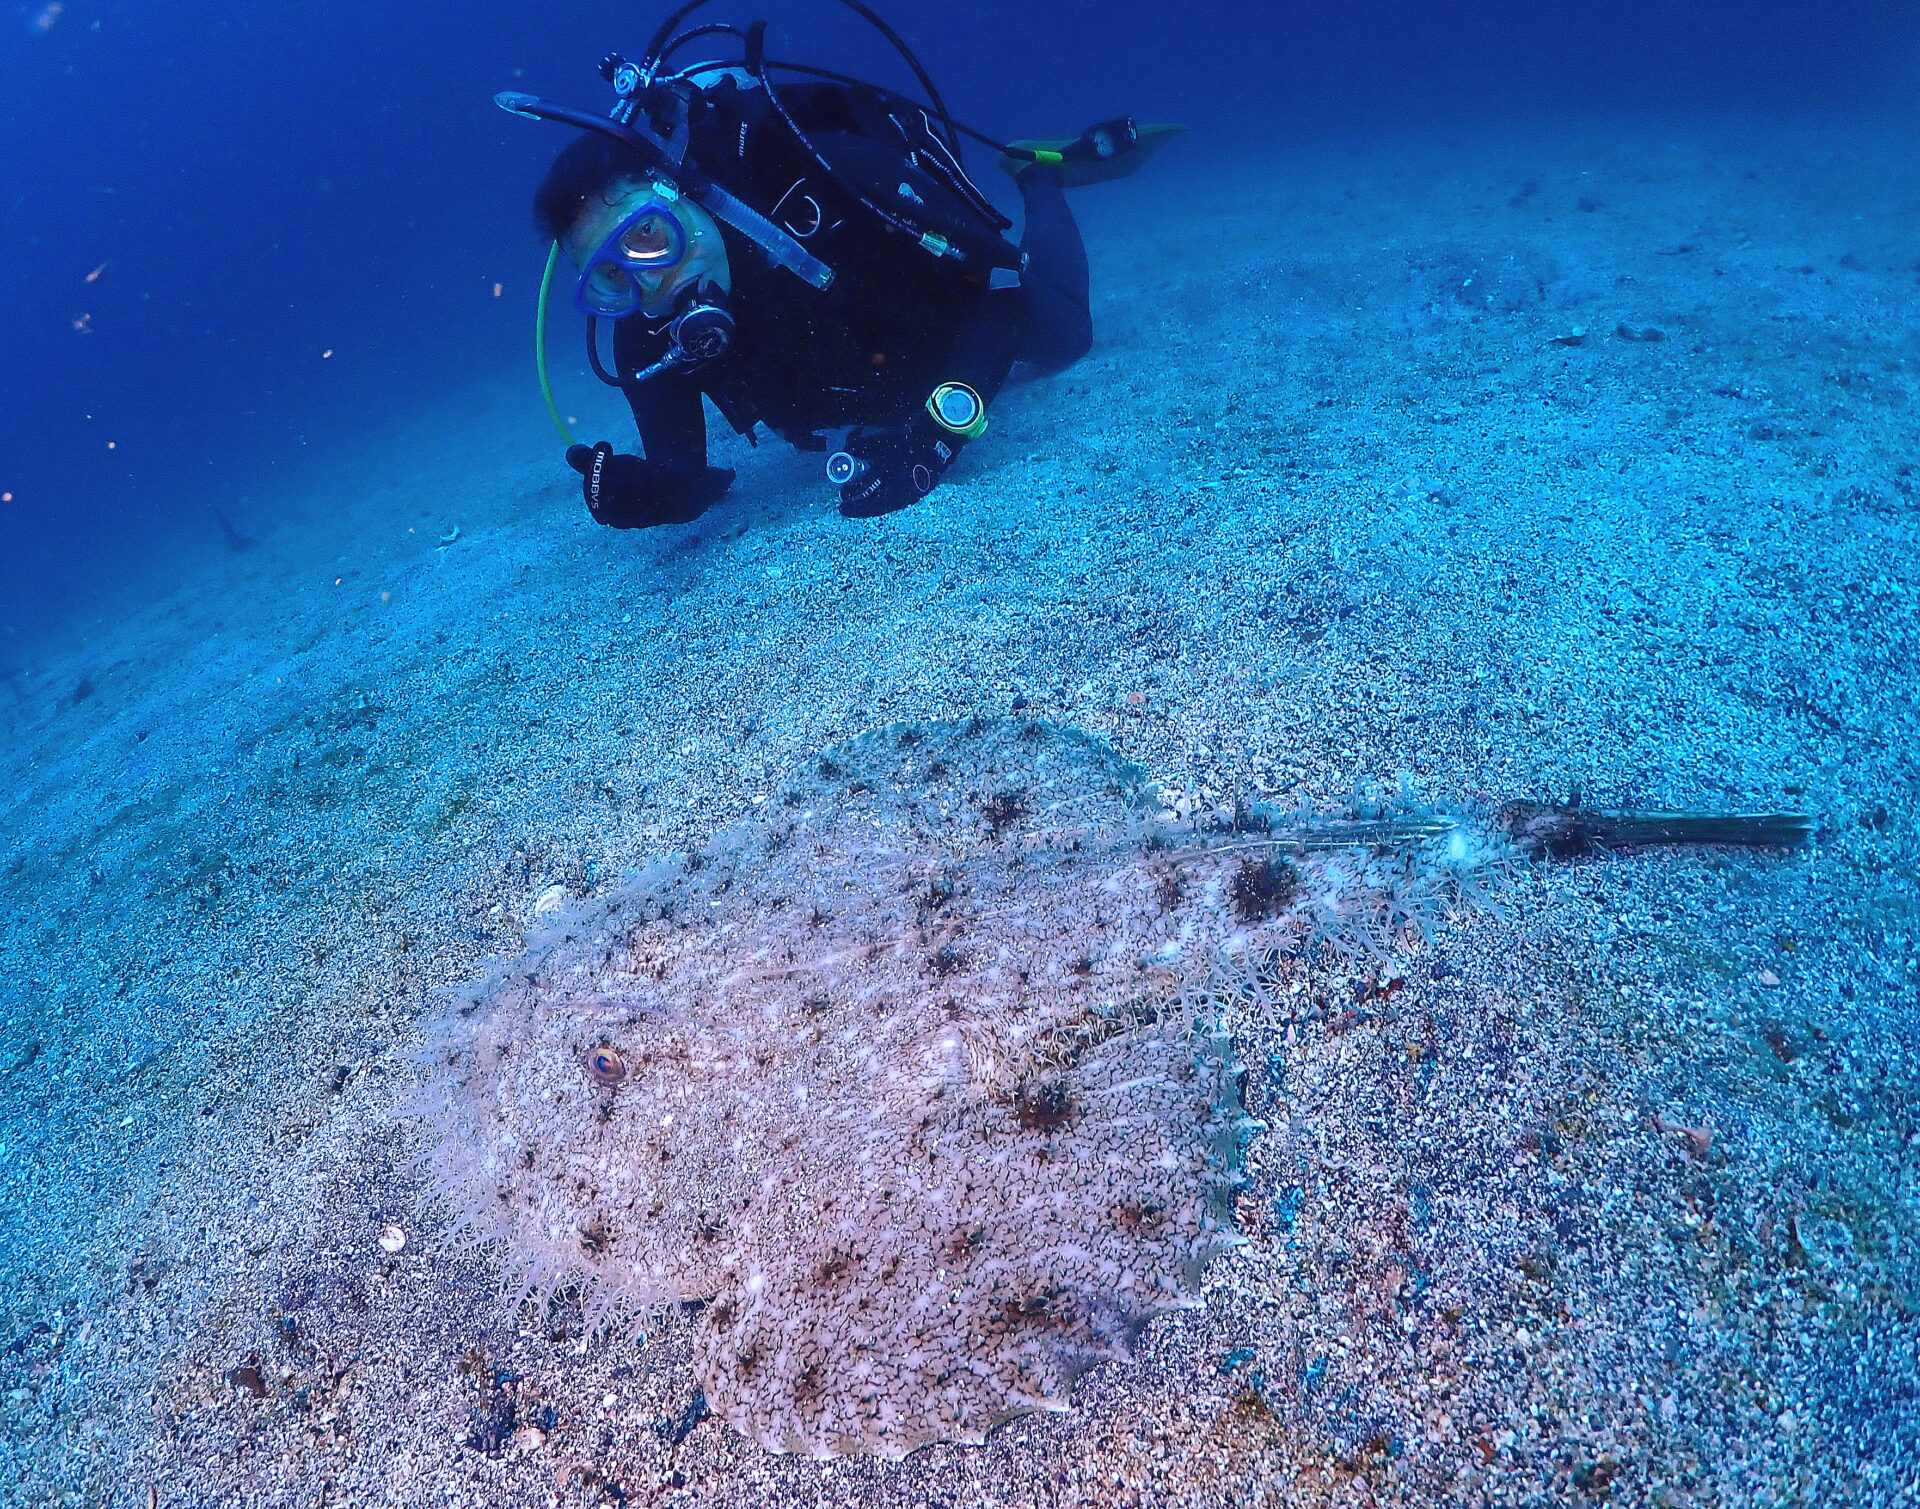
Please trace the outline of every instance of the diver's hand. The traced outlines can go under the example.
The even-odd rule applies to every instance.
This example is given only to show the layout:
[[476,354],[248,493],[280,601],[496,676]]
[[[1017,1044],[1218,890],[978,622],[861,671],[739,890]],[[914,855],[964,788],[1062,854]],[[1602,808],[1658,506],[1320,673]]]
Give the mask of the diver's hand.
[[609,443],[570,446],[565,459],[583,477],[582,494],[595,521],[610,527],[628,529],[687,522],[699,516],[729,488],[736,474],[730,469],[707,467],[696,469],[675,468],[649,459],[615,453]]
[[873,517],[897,511],[925,496],[938,483],[957,455],[962,439],[944,431],[922,415],[904,425],[885,428],[856,428],[848,437],[843,448],[867,465],[866,472],[840,487],[839,511],[845,517]]

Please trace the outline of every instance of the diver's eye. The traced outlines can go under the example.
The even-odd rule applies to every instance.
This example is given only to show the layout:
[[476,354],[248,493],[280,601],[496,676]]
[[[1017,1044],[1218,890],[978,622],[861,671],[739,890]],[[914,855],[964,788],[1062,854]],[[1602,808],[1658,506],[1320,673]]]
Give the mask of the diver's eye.
[[598,1084],[610,1088],[619,1084],[627,1077],[627,1064],[619,1052],[609,1047],[600,1047],[590,1051],[586,1057],[586,1067],[591,1078]]
[[633,224],[620,239],[620,250],[629,260],[652,263],[668,258],[674,254],[675,240],[671,226],[664,215],[655,214],[644,216]]
[[587,279],[587,287],[604,301],[616,301],[629,296],[630,287],[627,275],[615,267],[602,264],[593,269]]

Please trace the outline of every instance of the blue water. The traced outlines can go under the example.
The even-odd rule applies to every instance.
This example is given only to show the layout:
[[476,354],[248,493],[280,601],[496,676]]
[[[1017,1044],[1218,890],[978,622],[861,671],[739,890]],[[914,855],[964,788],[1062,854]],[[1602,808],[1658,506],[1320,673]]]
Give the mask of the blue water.
[[[511,86],[594,106],[604,94],[592,66],[605,50],[637,51],[659,16],[652,8],[546,4],[235,7],[193,0],[164,7],[34,0],[0,24],[0,386],[0,667],[176,584],[220,545],[213,509],[243,521],[270,516],[316,458],[349,467],[367,426],[408,412],[461,375],[524,362],[528,297],[540,257],[526,199],[561,134],[509,118],[488,101]],[[1915,79],[1920,13],[1899,3],[1365,3],[1336,7],[1201,0],[1177,8],[1068,0],[991,0],[963,5],[896,0],[883,9],[930,63],[960,117],[1002,134],[1064,133],[1118,111],[1191,122],[1206,145],[1185,158],[1190,173],[1238,143],[1395,127],[1602,112],[1657,114],[1722,106],[1815,114],[1892,108]],[[856,23],[818,0],[771,7],[783,51],[883,71],[890,64]]]

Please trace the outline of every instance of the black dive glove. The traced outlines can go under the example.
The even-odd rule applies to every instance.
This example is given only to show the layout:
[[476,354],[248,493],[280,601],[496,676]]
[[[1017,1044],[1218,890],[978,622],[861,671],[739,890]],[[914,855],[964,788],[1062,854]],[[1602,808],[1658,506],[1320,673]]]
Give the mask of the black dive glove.
[[865,465],[865,470],[840,487],[839,511],[845,517],[875,517],[902,509],[930,492],[952,464],[966,438],[944,428],[923,412],[903,425],[883,428],[857,428],[849,434],[843,449]]
[[615,528],[629,529],[692,521],[724,494],[736,475],[731,469],[707,467],[696,469],[675,468],[653,460],[615,453],[609,443],[601,442],[594,446],[574,445],[567,450],[566,460],[583,478],[582,493],[595,522]]

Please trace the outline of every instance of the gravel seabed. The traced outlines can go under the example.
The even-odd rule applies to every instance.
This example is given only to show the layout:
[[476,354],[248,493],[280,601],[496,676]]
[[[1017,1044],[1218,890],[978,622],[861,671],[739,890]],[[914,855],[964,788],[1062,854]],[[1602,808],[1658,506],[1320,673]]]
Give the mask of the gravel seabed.
[[[522,372],[427,402],[233,521],[259,542],[140,613],[45,655],[0,686],[0,1500],[26,1505],[1900,1504],[1920,1498],[1920,1006],[1915,1005],[1916,539],[1920,158],[1910,131],[1721,120],[1307,145],[1222,167],[1189,138],[1140,177],[1078,199],[1095,263],[1097,347],[1073,372],[1004,395],[990,431],[928,503],[877,524],[838,519],[814,457],[727,440],[735,493],[695,525],[634,536],[592,526]],[[1135,1362],[1096,1368],[1070,1410],[892,1464],[771,1457],[698,1413],[683,1318],[664,1315],[643,1341],[591,1341],[498,1309],[487,1265],[447,1254],[394,1110],[428,1005],[519,941],[553,886],[576,898],[742,814],[809,751],[883,722],[1007,710],[1094,730],[1197,804],[1411,783],[1439,800],[1580,796],[1596,805],[1811,812],[1818,839],[1797,856],[1654,852],[1534,869],[1488,914],[1380,970],[1304,972],[1289,1015],[1232,1022],[1261,1136],[1239,1212],[1251,1245],[1213,1263],[1205,1309],[1156,1323]],[[1149,231],[1174,203],[1188,241],[1173,259]],[[609,434],[613,409],[573,375],[565,391]]]

